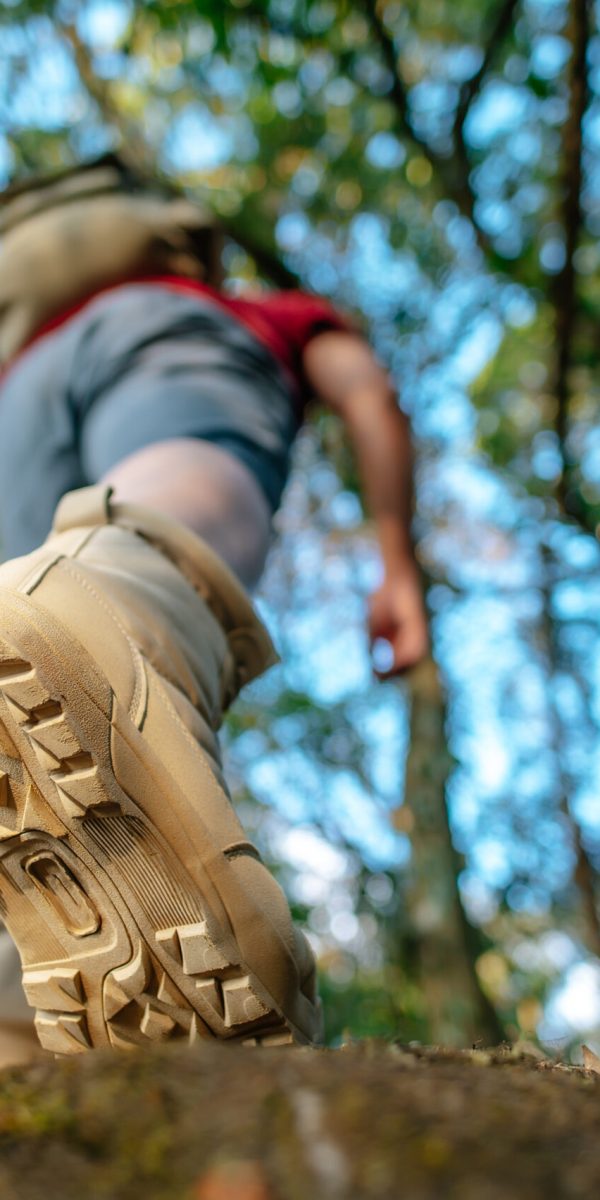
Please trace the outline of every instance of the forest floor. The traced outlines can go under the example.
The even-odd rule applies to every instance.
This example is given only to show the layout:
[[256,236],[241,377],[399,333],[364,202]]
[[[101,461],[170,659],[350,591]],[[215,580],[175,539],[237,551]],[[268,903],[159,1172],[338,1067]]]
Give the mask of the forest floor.
[[204,1045],[187,1050],[167,1046],[125,1055],[101,1052],[9,1070],[0,1075],[0,1198],[6,1200],[79,1200],[83,1197],[128,1200],[439,1200],[576,1200],[600,1195],[600,1074],[537,1059],[506,1049],[466,1052],[366,1042],[336,1050],[270,1049]]

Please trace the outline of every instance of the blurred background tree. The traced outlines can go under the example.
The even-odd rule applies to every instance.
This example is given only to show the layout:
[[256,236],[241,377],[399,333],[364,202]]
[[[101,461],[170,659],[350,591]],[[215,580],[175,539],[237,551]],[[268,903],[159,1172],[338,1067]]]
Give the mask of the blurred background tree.
[[562,1052],[582,1037],[600,1039],[600,812],[596,783],[600,761],[599,606],[600,435],[598,428],[600,273],[600,45],[597,5],[586,0],[166,0],[132,4],[124,0],[10,0],[1,8],[0,175],[4,180],[62,166],[118,146],[132,161],[170,178],[217,211],[230,237],[224,254],[232,290],[299,283],[353,312],[397,380],[401,404],[412,417],[419,457],[417,534],[432,618],[435,656],[401,685],[374,683],[364,633],[364,600],[379,576],[376,552],[340,427],[331,415],[316,411],[301,440],[260,602],[282,650],[284,664],[252,687],[227,724],[226,750],[241,815],[280,874],[319,953],[331,1041],[343,1035],[386,1034],[463,1044],[474,1039],[535,1038]]

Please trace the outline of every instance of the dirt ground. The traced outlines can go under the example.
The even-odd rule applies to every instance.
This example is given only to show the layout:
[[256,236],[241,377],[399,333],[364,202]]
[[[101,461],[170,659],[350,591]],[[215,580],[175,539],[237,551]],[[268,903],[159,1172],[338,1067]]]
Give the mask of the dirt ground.
[[600,1076],[592,1071],[541,1061],[508,1050],[461,1052],[368,1043],[337,1050],[261,1049],[206,1044],[188,1051],[165,1046],[148,1052],[120,1055],[99,1052],[9,1071],[0,1076],[0,1200],[81,1200],[86,1197],[114,1200],[420,1200],[584,1200],[600,1195]]

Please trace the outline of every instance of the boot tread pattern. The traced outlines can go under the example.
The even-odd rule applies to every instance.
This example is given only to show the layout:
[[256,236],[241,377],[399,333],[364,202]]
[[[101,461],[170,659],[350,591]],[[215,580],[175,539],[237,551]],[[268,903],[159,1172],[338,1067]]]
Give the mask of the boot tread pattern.
[[174,982],[141,941],[130,962],[112,972],[104,982],[103,1001],[111,1045],[124,1048],[142,1044],[146,1041],[185,1040],[191,1044],[198,1040],[231,1034],[246,1042],[249,1034],[254,1034],[253,1044],[269,1044],[272,1038],[293,1040],[281,1018],[265,1006],[253,990],[249,977],[238,975],[221,981],[208,977],[196,981],[199,1002],[208,1010],[203,1015],[191,1009],[187,1001]]
[[0,664],[0,691],[15,722],[27,739],[41,768],[49,774],[55,785],[62,809],[67,818],[82,817],[90,809],[106,806],[107,798],[98,775],[98,767],[89,753],[83,750],[58,698],[52,697],[33,666],[24,660],[10,659]]
[[[55,966],[42,963],[24,968],[24,987],[28,1001],[36,1010],[35,1024],[41,1044],[53,1053],[78,1053],[102,1043],[123,1049],[163,1040],[231,1039],[254,1045],[280,1045],[294,1040],[284,1019],[263,1001],[232,940],[225,940],[199,900],[146,824],[108,796],[99,763],[82,743],[61,699],[51,693],[33,664],[13,655],[0,663],[0,692],[11,716],[6,731],[0,723],[0,760],[9,770],[0,769],[0,842],[43,829],[50,836],[47,848],[20,855],[19,868],[27,886],[44,899],[60,941],[65,935],[83,947],[101,933],[102,914],[81,880],[61,857],[59,838],[76,829],[106,872],[115,864],[154,930],[154,954],[140,937],[130,959],[99,978],[89,968],[89,951],[81,957],[75,953]],[[24,769],[11,740],[11,720],[26,740],[46,782],[43,795]],[[90,1033],[91,1006],[99,1003],[105,1036]],[[173,967],[165,970],[165,958]]]

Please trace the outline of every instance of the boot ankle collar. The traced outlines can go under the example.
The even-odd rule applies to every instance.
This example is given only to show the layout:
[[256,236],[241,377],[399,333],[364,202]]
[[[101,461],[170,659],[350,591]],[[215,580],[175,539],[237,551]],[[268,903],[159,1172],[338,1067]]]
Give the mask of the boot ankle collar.
[[112,501],[112,487],[100,484],[69,493],[62,498],[55,513],[52,533],[58,534],[74,528],[94,527],[112,524],[128,529],[146,539],[174,563],[211,610],[226,634],[235,665],[235,678],[229,699],[233,699],[242,686],[256,677],[279,659],[272,641],[243,587],[223,561],[204,540],[173,519],[144,506]]
[[52,533],[61,533],[76,528],[111,524],[111,510],[110,499],[113,493],[113,488],[100,485],[95,485],[70,492],[63,496],[56,509],[53,520]]

